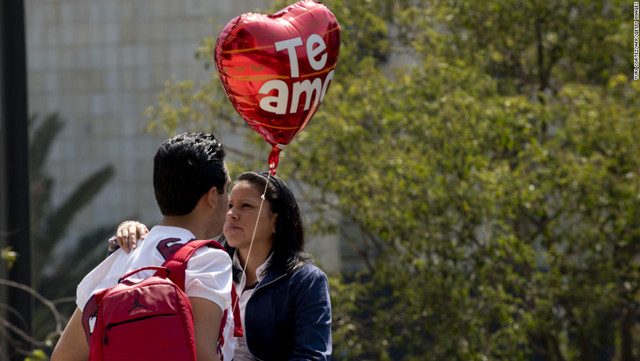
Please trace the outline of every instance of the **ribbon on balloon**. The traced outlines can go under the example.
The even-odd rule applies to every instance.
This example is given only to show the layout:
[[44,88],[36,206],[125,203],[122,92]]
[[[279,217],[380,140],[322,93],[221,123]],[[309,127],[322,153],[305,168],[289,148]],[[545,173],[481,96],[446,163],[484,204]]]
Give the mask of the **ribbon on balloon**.
[[340,46],[340,27],[335,17],[324,4],[310,0],[302,0],[271,15],[247,13],[232,19],[224,28],[217,39],[215,51],[215,64],[226,93],[235,109],[250,127],[272,146],[268,159],[270,174],[275,175],[280,153],[304,128],[315,113],[322,102],[333,78]]

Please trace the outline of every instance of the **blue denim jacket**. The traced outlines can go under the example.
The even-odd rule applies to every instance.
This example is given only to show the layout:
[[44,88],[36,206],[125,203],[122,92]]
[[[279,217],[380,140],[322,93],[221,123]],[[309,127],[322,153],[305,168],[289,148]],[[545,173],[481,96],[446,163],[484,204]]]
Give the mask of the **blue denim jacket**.
[[257,286],[253,294],[246,305],[244,331],[248,347],[253,356],[259,360],[330,360],[332,351],[331,328],[331,307],[328,280],[322,270],[310,263],[308,263],[291,273],[268,274]]

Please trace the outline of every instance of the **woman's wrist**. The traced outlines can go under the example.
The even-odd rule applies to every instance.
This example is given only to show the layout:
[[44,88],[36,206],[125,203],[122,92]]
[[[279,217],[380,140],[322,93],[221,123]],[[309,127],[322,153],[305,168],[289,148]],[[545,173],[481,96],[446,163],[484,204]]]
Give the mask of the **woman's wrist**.
[[114,236],[108,239],[108,255],[110,255],[116,251],[120,248],[118,244],[117,237],[118,236]]

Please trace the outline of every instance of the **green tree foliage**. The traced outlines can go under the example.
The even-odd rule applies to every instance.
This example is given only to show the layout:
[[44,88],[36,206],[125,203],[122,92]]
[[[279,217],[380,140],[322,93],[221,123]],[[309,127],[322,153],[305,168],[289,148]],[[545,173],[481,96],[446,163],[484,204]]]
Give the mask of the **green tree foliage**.
[[[46,161],[53,143],[64,125],[64,121],[55,113],[41,118],[31,117],[30,154],[30,183],[31,209],[32,262],[34,266],[33,279],[33,286],[43,297],[54,302],[62,313],[69,317],[75,308],[75,288],[80,281],[106,254],[105,240],[114,233],[115,225],[107,225],[91,230],[71,243],[64,237],[73,219],[98,193],[113,178],[114,170],[110,164],[97,170],[81,181],[71,193],[57,205],[52,204],[54,180],[46,171]],[[34,321],[34,337],[43,338],[56,329],[49,308],[37,303]],[[60,247],[66,248],[61,252],[53,252]]]
[[[355,274],[334,275],[331,280],[334,311],[334,355],[337,359],[414,360],[634,360],[640,357],[639,291],[640,287],[640,115],[640,82],[629,80],[632,69],[632,2],[583,0],[537,1],[464,1],[460,0],[410,1],[326,0],[342,26],[342,44],[337,71],[320,111],[283,153],[278,172],[312,186],[308,199],[318,211],[339,211],[344,220],[340,229],[359,229],[358,237],[344,235],[364,255],[366,268]],[[225,100],[214,71],[210,81],[198,86],[191,82],[170,82],[157,105],[149,109],[150,127],[214,129],[224,122],[243,125]],[[206,39],[197,55],[210,63],[215,39]],[[254,133],[248,133],[259,144],[255,154],[267,156],[267,149]]]

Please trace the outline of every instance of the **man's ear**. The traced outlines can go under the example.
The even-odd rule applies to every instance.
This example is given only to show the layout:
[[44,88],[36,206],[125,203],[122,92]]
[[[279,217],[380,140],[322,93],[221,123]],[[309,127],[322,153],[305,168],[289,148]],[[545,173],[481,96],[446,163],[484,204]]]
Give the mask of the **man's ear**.
[[210,207],[214,208],[217,204],[218,198],[220,195],[218,192],[217,188],[214,186],[215,187],[211,187],[205,195],[206,201],[207,206]]

